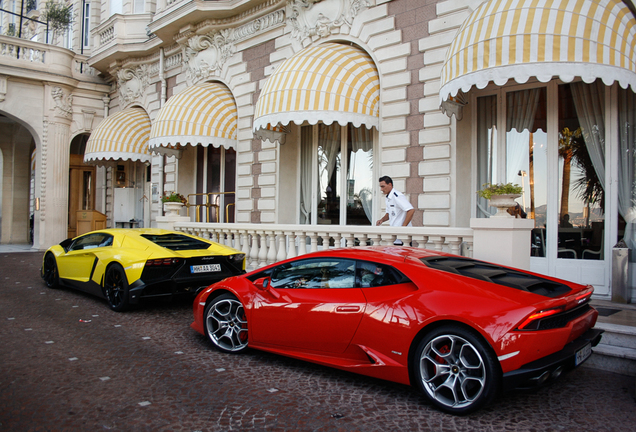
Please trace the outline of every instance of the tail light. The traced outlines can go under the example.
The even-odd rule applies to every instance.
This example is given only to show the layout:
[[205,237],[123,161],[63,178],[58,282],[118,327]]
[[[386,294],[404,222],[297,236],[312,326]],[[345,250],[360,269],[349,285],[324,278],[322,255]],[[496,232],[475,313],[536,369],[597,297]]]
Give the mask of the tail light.
[[165,258],[163,259],[157,259],[147,260],[145,266],[148,267],[167,266],[171,266],[178,265],[180,261],[180,259],[176,258]]
[[245,268],[243,266],[243,262],[245,258],[245,254],[235,254],[233,255],[227,256],[227,258],[232,264],[241,266],[241,268]]
[[541,320],[564,311],[564,307],[558,307],[539,311],[532,314],[528,316],[518,328],[518,330],[539,330],[539,325]]

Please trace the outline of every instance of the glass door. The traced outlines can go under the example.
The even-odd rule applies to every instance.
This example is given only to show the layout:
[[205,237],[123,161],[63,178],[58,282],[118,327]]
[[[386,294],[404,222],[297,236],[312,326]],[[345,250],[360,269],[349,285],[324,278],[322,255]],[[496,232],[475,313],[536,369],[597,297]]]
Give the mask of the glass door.
[[300,128],[299,192],[299,223],[305,224],[350,225],[371,225],[373,218],[373,208],[372,199],[375,182],[373,178],[373,131],[364,127],[356,128],[351,125],[344,126],[334,123],[330,125],[320,124],[313,126],[304,126]]
[[[608,289],[608,271],[606,263],[605,184],[606,179],[605,87],[601,81],[588,84],[582,82],[559,84],[554,81],[547,85],[533,86],[528,85],[496,89],[493,94],[477,97],[476,190],[486,183],[515,183],[523,187],[522,197],[516,199],[523,210],[522,217],[534,219],[535,226],[531,234],[531,267],[533,271],[596,286],[598,294]],[[483,199],[477,199],[474,212],[477,217],[489,217],[494,212]]]

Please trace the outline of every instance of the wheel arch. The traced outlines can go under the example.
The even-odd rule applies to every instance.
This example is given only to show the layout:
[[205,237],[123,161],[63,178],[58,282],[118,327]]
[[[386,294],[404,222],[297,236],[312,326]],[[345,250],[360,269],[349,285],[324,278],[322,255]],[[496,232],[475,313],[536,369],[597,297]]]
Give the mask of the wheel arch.
[[[448,325],[460,327],[472,333],[482,341],[491,352],[495,359],[497,359],[497,355],[491,343],[477,328],[473,327],[466,323],[458,320],[446,319],[431,322],[422,328],[413,339],[409,348],[408,357],[408,365],[409,379],[412,386],[416,383],[414,369],[415,356],[418,346],[421,341],[427,334],[436,329]],[[497,360],[497,367],[501,375],[502,373],[501,364]]]
[[210,292],[210,293],[206,299],[206,303],[205,304],[204,309],[215,299],[221,296],[221,295],[228,294],[233,296],[243,303],[243,307],[245,307],[245,305],[242,300],[241,296],[237,295],[237,293],[224,286],[214,290]]
[[[126,278],[128,284],[130,287],[130,281],[127,274],[126,270],[123,265],[119,262],[114,260],[111,260],[105,264],[103,272],[101,273],[100,284],[103,293],[105,296],[104,288],[105,276],[110,268],[116,265],[120,266],[122,269]],[[98,259],[98,261],[102,261],[99,258]]]
[[116,265],[119,265],[124,271],[125,273],[125,270],[122,264],[117,261],[113,260],[111,260],[105,264],[104,272],[102,276],[102,282],[106,272],[112,267]]

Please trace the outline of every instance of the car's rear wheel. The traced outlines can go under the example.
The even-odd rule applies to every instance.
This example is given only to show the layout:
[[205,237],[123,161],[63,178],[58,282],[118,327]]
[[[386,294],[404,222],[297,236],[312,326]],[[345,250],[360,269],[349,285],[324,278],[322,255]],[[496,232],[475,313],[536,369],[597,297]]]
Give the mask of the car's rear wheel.
[[218,350],[228,353],[238,353],[244,351],[248,345],[248,324],[243,306],[239,300],[234,296],[230,294],[223,294],[211,301],[205,309],[204,318],[205,333]]
[[455,414],[467,414],[490,402],[496,394],[499,386],[500,372],[498,361],[489,346],[474,332],[459,326],[450,325],[440,327],[427,334],[418,346],[414,363],[414,370],[418,387],[431,402],[444,411]]
[[126,275],[124,269],[118,264],[112,264],[106,271],[104,278],[104,293],[109,305],[112,310],[119,312],[126,311],[129,307],[129,287]]
[[47,287],[54,289],[59,287],[59,275],[55,257],[52,253],[47,253],[44,259],[42,271],[42,275]]

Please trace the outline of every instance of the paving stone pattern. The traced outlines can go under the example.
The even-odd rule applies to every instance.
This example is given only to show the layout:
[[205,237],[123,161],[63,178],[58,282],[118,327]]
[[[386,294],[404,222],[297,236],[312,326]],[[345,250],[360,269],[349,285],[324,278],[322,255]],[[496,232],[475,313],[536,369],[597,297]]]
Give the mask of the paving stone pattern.
[[412,431],[618,431],[633,430],[636,420],[634,380],[620,375],[583,367],[565,376],[556,384],[532,393],[513,393],[497,399],[493,405],[469,416],[455,417],[440,412],[432,407],[412,388],[256,351],[240,355],[222,354],[212,349],[209,343],[188,326],[192,321],[191,302],[149,304],[126,313],[113,313],[102,300],[69,289],[50,290],[38,277],[42,253],[4,253],[0,258],[0,431]]

